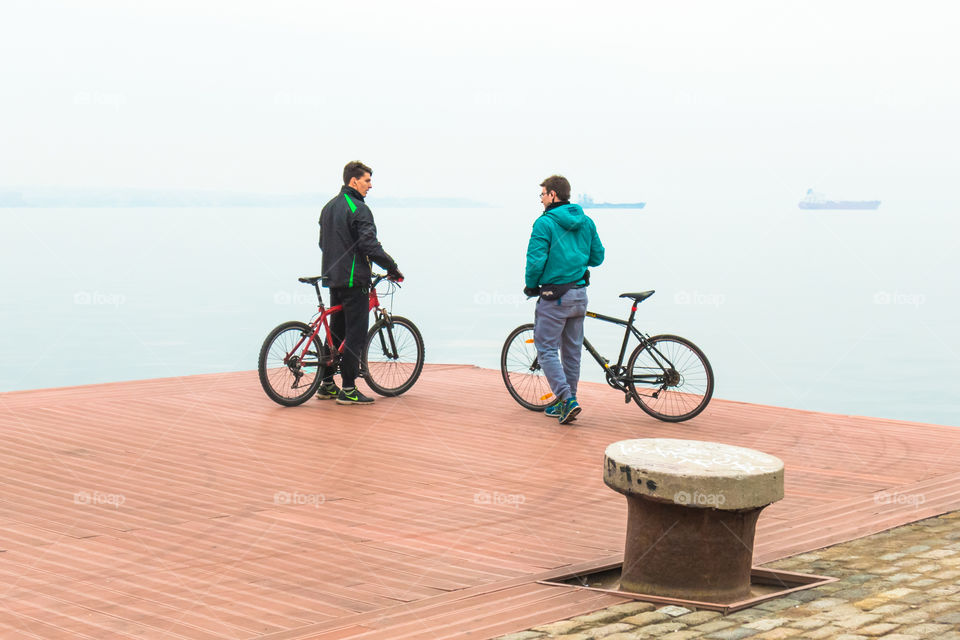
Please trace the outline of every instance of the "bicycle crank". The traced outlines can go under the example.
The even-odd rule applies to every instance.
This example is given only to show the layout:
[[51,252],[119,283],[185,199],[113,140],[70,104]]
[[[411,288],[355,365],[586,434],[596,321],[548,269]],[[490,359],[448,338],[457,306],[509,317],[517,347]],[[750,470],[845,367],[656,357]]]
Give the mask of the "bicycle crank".
[[606,382],[613,388],[627,392],[627,388],[624,382],[626,375],[626,371],[625,367],[607,367],[605,374]]

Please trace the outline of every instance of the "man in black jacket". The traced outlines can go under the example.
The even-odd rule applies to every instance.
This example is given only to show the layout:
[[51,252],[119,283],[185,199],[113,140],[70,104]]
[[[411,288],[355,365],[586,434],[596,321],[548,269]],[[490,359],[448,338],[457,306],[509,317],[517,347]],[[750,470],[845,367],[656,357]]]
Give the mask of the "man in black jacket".
[[369,289],[371,282],[371,261],[387,270],[388,278],[395,280],[404,279],[393,258],[385,252],[378,239],[372,213],[363,200],[372,185],[372,169],[355,160],[344,167],[343,176],[344,185],[338,194],[324,206],[319,220],[320,232],[319,245],[322,251],[322,265],[323,285],[330,288],[330,306],[343,305],[343,312],[331,315],[331,332],[335,345],[345,342],[340,365],[342,389],[338,389],[333,379],[333,371],[327,371],[317,395],[318,399],[336,399],[337,404],[352,405],[365,405],[373,403],[373,399],[362,394],[354,385],[359,373],[359,363],[369,326]]

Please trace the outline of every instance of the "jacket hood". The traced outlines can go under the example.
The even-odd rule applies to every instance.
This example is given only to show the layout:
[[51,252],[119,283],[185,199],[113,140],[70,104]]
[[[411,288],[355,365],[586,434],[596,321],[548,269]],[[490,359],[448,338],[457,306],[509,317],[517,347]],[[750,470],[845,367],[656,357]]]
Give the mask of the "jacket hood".
[[543,215],[551,216],[563,229],[570,231],[574,231],[580,228],[586,222],[586,217],[581,206],[577,204],[568,203],[553,207],[545,211]]

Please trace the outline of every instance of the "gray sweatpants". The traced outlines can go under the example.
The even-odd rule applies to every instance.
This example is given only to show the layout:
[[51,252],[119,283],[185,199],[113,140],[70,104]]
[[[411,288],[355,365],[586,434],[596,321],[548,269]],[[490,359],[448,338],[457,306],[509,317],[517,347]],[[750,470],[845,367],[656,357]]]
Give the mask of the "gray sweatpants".
[[587,297],[586,288],[570,290],[557,301],[538,300],[535,315],[534,341],[538,354],[538,359],[552,391],[561,401],[576,396],[580,372],[584,319],[587,308]]

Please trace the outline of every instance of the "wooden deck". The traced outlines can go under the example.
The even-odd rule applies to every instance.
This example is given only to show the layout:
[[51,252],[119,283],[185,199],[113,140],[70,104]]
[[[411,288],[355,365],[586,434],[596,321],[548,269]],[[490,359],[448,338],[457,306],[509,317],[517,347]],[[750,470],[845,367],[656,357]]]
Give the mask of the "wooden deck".
[[486,638],[608,606],[619,598],[534,583],[622,553],[626,500],[602,484],[602,453],[608,443],[627,438],[670,437],[710,440],[760,449],[786,462],[786,498],[766,510],[760,520],[755,558],[758,564],[960,508],[960,428],[815,413],[716,400],[700,418],[676,426],[655,421],[603,385],[585,384],[581,390],[582,417],[569,427],[518,407],[508,396],[495,370],[431,365],[411,393],[361,409],[314,401],[299,408],[281,408],[266,399],[253,372],[0,394],[3,475],[0,511],[1,638],[266,638],[272,640],[355,638]]

